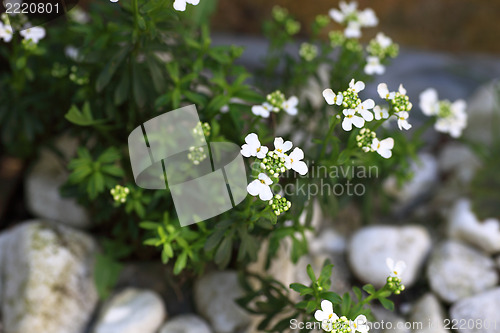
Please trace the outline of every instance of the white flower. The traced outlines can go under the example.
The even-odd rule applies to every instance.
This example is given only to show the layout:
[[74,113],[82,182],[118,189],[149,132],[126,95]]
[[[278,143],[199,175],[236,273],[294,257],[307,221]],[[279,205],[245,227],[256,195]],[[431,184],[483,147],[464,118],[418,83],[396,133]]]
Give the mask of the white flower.
[[365,86],[364,82],[362,81],[357,81],[357,82],[353,79],[352,79],[349,84],[349,88],[351,88],[354,92],[358,93],[363,90],[364,90]]
[[398,261],[396,264],[395,261],[391,258],[386,258],[386,263],[388,268],[389,268],[391,277],[396,277],[401,278],[402,273],[403,273],[406,268],[406,263],[403,261]]
[[348,17],[357,12],[357,3],[353,1],[354,2],[346,3],[345,1],[341,1],[339,4],[340,11],[336,9],[332,9],[329,11],[329,15],[333,18],[332,19],[338,23],[344,23],[344,20]]
[[78,61],[79,59],[79,49],[71,45],[69,45],[65,47],[64,51],[66,56],[70,59],[74,61]]
[[110,0],[110,2],[114,3],[118,2],[118,0]]
[[333,20],[340,24],[344,24],[346,28],[344,32],[345,37],[350,38],[357,38],[361,37],[361,27],[370,27],[378,25],[378,20],[373,10],[368,8],[362,11],[357,11],[357,3],[353,1],[354,2],[347,3],[342,0],[339,4],[340,10],[334,9],[330,9],[329,14]]
[[373,109],[375,115],[375,119],[378,120],[385,119],[389,118],[389,113],[387,109],[385,108],[381,108],[380,106],[376,105]]
[[4,23],[0,21],[0,39],[3,39],[5,43],[6,42],[10,42],[13,36],[13,31],[11,26],[9,25],[11,24],[4,24]]
[[367,63],[364,68],[364,72],[368,75],[371,75],[376,74],[381,75],[385,73],[385,66],[380,63],[380,59],[376,56],[368,56],[367,59]]
[[259,140],[257,135],[255,133],[251,133],[246,136],[245,140],[246,144],[242,145],[241,152],[242,155],[246,157],[255,156],[260,159],[263,159],[266,155],[268,151],[268,149],[266,146],[262,146]]
[[395,92],[389,92],[388,88],[386,83],[380,83],[377,88],[377,91],[379,95],[382,99],[392,100],[395,96]]
[[401,111],[403,112],[398,112],[396,116],[397,116],[398,120],[398,126],[400,130],[404,129],[407,130],[411,129],[412,126],[407,120],[409,116],[409,113],[405,111]]
[[392,155],[392,150],[394,146],[394,142],[393,138],[387,138],[381,141],[380,141],[376,138],[374,138],[372,142],[371,148],[383,157],[387,159],[391,157]]
[[299,102],[297,97],[296,96],[292,96],[287,100],[283,102],[282,107],[286,113],[293,116],[297,114],[298,110],[297,108],[298,102]]
[[463,129],[465,129],[467,125],[466,103],[462,100],[458,100],[451,104],[450,109],[450,114],[446,117],[440,118],[439,117],[434,126],[437,131],[445,133],[449,133],[453,138],[457,138],[461,136]]
[[273,196],[270,186],[273,182],[265,173],[260,173],[257,179],[248,184],[247,189],[248,193],[253,196],[257,196],[258,195],[261,200],[265,201],[272,200]]
[[227,104],[223,106],[222,106],[220,110],[221,113],[225,113],[229,112],[229,105]]
[[285,156],[285,167],[288,169],[292,169],[297,172],[301,175],[303,175],[307,174],[308,170],[307,164],[301,160],[305,157],[303,152],[300,148],[296,147],[286,158]]
[[273,110],[274,109],[272,105],[266,102],[265,101],[262,105],[258,105],[252,106],[252,113],[253,113],[258,116],[260,116],[264,118],[268,118],[270,114]]
[[279,137],[276,137],[274,141],[275,152],[279,155],[277,156],[283,157],[285,153],[291,149],[293,145],[291,141],[288,141],[284,142],[283,138]]
[[317,310],[314,315],[315,319],[318,321],[322,322],[322,328],[326,331],[331,331],[332,327],[332,323],[338,319],[339,319],[338,315],[333,312],[333,304],[329,301],[324,299],[321,303],[321,310]]
[[80,24],[85,24],[89,22],[90,20],[90,18],[88,14],[78,6],[76,6],[70,10],[68,14],[69,14],[70,19]]
[[428,88],[421,93],[419,97],[420,102],[419,103],[420,108],[425,115],[430,116],[436,115],[439,111],[439,105],[438,94],[436,90],[432,88]]
[[372,108],[376,105],[372,99],[368,99],[356,106],[356,112],[360,114],[366,122],[367,121],[371,121],[375,118],[372,112],[368,111],[370,109],[374,109]]
[[392,39],[381,32],[379,32],[376,36],[376,40],[379,45],[383,48],[385,49],[392,45]]
[[398,90],[400,94],[405,95],[406,95],[407,91],[406,90],[403,86],[404,85],[400,84]]
[[349,22],[348,22],[347,26],[344,31],[344,34],[346,38],[360,38],[361,36],[361,26],[359,22],[355,21],[351,21]]
[[378,24],[378,20],[375,13],[371,8],[367,8],[359,13],[359,21],[361,26],[364,27],[373,27],[377,25]]
[[325,89],[322,94],[327,103],[330,105],[336,104],[337,105],[342,105],[343,97],[343,93],[335,94],[332,89]]
[[368,322],[366,316],[362,315],[358,315],[355,320],[350,322],[351,329],[353,333],[355,332],[366,333],[369,331],[369,327]]
[[365,125],[365,120],[363,118],[356,115],[356,111],[353,109],[345,109],[343,112],[344,116],[345,116],[342,124],[342,128],[346,131],[351,131],[352,129],[352,125],[357,126],[355,127],[361,128]]
[[188,3],[194,5],[198,5],[200,0],[175,0],[173,6],[175,10],[180,11],[185,11],[187,2]]
[[30,27],[20,32],[21,36],[26,40],[31,41],[36,44],[42,39],[45,37],[45,29],[42,27]]

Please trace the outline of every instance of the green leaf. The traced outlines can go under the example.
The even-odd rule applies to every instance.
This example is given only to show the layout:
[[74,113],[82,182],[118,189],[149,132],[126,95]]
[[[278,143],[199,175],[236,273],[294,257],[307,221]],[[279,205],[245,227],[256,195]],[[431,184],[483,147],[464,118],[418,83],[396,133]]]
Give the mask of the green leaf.
[[174,266],[174,274],[177,275],[186,267],[187,259],[187,253],[188,252],[184,251],[178,257]]
[[342,298],[336,293],[331,291],[327,291],[325,292],[321,292],[320,294],[321,298],[328,300],[334,304],[341,304],[342,302]]
[[121,47],[118,51],[111,59],[106,65],[98,77],[96,81],[96,88],[97,92],[101,92],[109,83],[114,74],[129,52],[130,50],[130,46],[125,47]]
[[384,308],[391,311],[394,311],[394,303],[392,301],[382,297],[378,298],[378,299]]
[[358,300],[359,302],[362,298],[362,293],[361,289],[355,286],[352,289]]
[[298,283],[291,283],[289,287],[293,290],[300,293],[304,290],[308,289],[312,289],[302,284]]
[[114,98],[114,102],[116,106],[120,105],[128,99],[130,92],[130,75],[129,70],[123,70],[123,75],[115,91]]
[[139,225],[140,227],[147,230],[156,230],[160,224],[156,222],[146,221],[139,223]]
[[105,120],[94,120],[91,112],[89,102],[85,102],[81,112],[75,105],[72,105],[69,111],[65,114],[65,118],[72,123],[81,126],[89,126],[94,125],[101,124],[105,122]]
[[307,273],[312,282],[316,282],[317,281],[312,267],[310,264],[308,264],[307,269],[306,268],[307,272]]
[[369,294],[370,294],[370,295],[375,293],[376,291],[373,285],[369,284],[365,285],[361,288],[365,291]]
[[165,81],[161,67],[156,63],[156,61],[150,58],[147,58],[146,62],[148,66],[152,81],[155,88],[158,93],[161,93],[165,91]]
[[341,309],[341,313],[348,313],[351,307],[352,302],[349,293],[346,292],[343,296],[342,298]]
[[230,260],[232,251],[232,238],[233,237],[229,236],[225,238],[224,238],[217,250],[214,259],[215,263],[221,268],[226,267],[228,264]]

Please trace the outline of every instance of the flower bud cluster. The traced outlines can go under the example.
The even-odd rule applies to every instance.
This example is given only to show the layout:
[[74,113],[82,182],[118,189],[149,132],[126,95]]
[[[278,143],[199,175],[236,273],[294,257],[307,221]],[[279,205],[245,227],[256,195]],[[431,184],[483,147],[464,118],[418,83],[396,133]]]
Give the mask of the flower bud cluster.
[[205,150],[204,151],[203,147],[195,147],[193,146],[189,148],[189,152],[187,156],[189,160],[193,162],[194,165],[198,165],[201,162],[207,158],[207,156]]
[[356,109],[357,106],[362,102],[354,88],[350,87],[345,91],[341,92],[338,93],[343,95],[342,102],[342,106],[347,109]]
[[340,46],[344,43],[346,39],[344,35],[341,31],[330,31],[328,35],[330,42],[332,47]]
[[309,62],[313,60],[317,57],[318,53],[318,48],[316,45],[308,43],[302,43],[300,47],[299,53],[300,57]]
[[376,137],[376,133],[367,128],[363,128],[360,130],[360,134],[356,136],[357,145],[365,152],[372,152],[374,151],[372,147],[373,139],[377,138]]
[[399,112],[407,111],[407,112],[411,110],[413,105],[412,104],[409,100],[409,97],[402,93],[398,91],[399,92],[395,92],[395,96],[391,101],[393,108],[396,113]]
[[276,194],[273,199],[269,200],[269,204],[273,210],[274,213],[278,216],[283,213],[289,210],[291,206],[291,202],[289,201],[285,198],[280,196],[281,195]]
[[113,189],[110,190],[111,195],[112,195],[115,202],[124,203],[126,202],[126,199],[128,195],[130,192],[129,188],[120,185],[116,185]]
[[266,98],[268,103],[273,107],[273,112],[278,112],[281,108],[286,99],[284,94],[279,90],[277,90],[273,92],[269,94],[268,94]]
[[387,57],[396,58],[399,52],[399,47],[397,44],[391,43],[390,45],[386,46],[382,45],[377,39],[372,39],[369,44],[367,48],[367,50],[370,55],[378,57],[380,59],[384,59]]
[[352,332],[351,324],[349,320],[344,316],[339,317],[341,318],[336,319],[333,323],[333,328],[332,332],[343,333],[348,333]]
[[201,142],[205,142],[205,138],[210,136],[211,131],[211,127],[208,122],[201,123],[203,122],[199,122],[197,126],[193,129],[193,133],[196,138],[198,138]]
[[399,294],[403,291],[405,290],[405,286],[402,283],[402,282],[401,278],[394,276],[392,277],[388,277],[387,280],[387,287],[395,294]]
[[262,160],[260,165],[261,169],[267,173],[274,178],[279,178],[280,174],[286,171],[285,163],[286,159],[285,158],[286,154],[282,154],[285,156],[280,156],[274,151],[269,151],[266,157]]

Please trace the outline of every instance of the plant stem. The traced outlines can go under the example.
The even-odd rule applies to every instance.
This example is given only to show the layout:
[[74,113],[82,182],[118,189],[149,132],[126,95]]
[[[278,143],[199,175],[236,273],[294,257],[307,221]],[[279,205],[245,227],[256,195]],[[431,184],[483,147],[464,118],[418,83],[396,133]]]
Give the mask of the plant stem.
[[327,143],[335,128],[337,124],[337,119],[335,118],[332,122],[327,133],[327,134],[324,139],[322,144],[322,148],[320,153],[319,156],[319,160],[322,160],[326,152],[326,149]]

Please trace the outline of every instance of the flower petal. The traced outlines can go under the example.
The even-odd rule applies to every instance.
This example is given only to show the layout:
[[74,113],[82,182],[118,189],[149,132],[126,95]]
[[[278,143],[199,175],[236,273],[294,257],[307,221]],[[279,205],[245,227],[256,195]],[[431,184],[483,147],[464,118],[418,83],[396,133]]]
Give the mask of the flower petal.
[[255,196],[259,195],[260,191],[261,191],[261,187],[263,184],[258,180],[253,180],[247,187],[247,191],[250,195]]
[[364,126],[365,122],[365,120],[361,117],[357,116],[353,116],[352,119],[352,123],[358,128],[362,128]]
[[292,169],[297,172],[301,175],[303,175],[307,174],[308,170],[307,164],[305,162],[301,161],[294,161],[292,164]]
[[273,197],[272,191],[268,185],[263,185],[261,189],[259,194],[259,198],[264,201],[268,201],[272,199]]
[[332,89],[325,89],[322,94],[324,98],[327,103],[327,104],[332,105],[335,103],[335,99],[336,95],[333,91]]
[[351,119],[353,118],[346,118],[348,117],[344,118],[343,122],[342,123],[342,128],[346,131],[351,131],[352,129],[352,121]]

